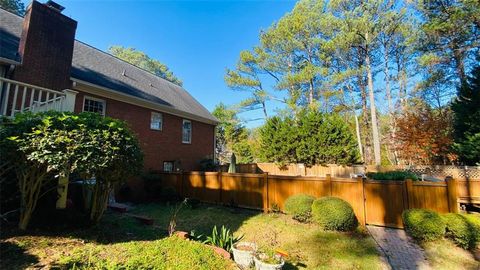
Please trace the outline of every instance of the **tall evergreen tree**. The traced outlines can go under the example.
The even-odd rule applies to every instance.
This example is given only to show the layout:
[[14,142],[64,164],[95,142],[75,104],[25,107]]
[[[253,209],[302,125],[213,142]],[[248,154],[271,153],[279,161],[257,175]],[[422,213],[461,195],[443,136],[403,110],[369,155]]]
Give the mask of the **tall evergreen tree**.
[[452,109],[454,113],[454,138],[455,142],[454,147],[461,161],[468,165],[480,164],[480,65],[477,65],[473,70],[471,76],[459,87],[456,100],[452,104]]

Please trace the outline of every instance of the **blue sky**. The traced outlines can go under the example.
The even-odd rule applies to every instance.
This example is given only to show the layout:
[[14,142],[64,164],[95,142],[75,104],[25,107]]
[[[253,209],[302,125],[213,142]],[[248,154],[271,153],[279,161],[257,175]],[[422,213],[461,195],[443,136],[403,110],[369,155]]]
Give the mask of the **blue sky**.
[[[258,43],[258,36],[261,30],[265,29],[293,8],[295,1],[143,1],[114,1],[54,0],[65,7],[64,14],[78,21],[76,38],[102,50],[107,50],[110,45],[130,46],[142,51],[166,64],[184,83],[184,87],[201,103],[211,111],[218,102],[232,104],[249,95],[231,90],[225,84],[223,79],[226,67],[234,67],[241,50],[249,49]],[[241,115],[245,119],[261,117],[261,111]],[[261,121],[255,121],[247,123],[248,127],[260,125]]]

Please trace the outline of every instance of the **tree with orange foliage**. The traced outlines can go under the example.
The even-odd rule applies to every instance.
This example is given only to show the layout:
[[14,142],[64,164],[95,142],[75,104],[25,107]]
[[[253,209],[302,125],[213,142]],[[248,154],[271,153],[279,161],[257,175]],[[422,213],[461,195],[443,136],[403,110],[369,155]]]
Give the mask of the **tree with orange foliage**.
[[452,135],[452,118],[451,111],[447,109],[439,109],[435,110],[423,102],[419,102],[407,109],[405,114],[399,118],[397,123],[398,127],[398,152],[402,163],[411,165],[434,164],[448,164],[456,159],[455,155],[451,153],[451,147],[453,142]]

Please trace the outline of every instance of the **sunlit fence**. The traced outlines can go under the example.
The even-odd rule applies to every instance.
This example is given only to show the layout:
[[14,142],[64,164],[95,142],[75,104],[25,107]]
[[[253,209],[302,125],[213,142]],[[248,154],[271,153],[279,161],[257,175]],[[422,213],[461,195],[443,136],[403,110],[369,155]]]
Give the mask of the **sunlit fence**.
[[401,215],[405,209],[414,208],[427,208],[443,213],[458,211],[460,200],[468,201],[480,196],[480,180],[457,180],[449,178],[441,182],[411,181],[381,181],[365,180],[361,178],[356,178],[320,177],[288,176],[271,175],[266,173],[259,174],[241,173],[206,172],[159,173],[160,179],[158,183],[162,188],[173,187],[182,197],[195,198],[204,202],[269,211],[277,209],[283,210],[285,201],[289,196],[300,193],[310,194],[316,197],[334,196],[344,199],[352,205],[360,224],[369,224],[401,228],[403,226]]

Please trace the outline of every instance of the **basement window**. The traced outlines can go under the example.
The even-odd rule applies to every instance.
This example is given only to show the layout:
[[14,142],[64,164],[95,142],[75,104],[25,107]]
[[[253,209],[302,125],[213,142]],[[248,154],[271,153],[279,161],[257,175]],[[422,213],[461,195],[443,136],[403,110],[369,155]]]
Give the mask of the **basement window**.
[[182,131],[182,143],[190,144],[191,143],[192,131],[192,124],[190,120],[183,120]]
[[174,170],[174,162],[172,161],[164,161],[163,164],[163,171],[166,172],[173,172]]
[[106,104],[105,100],[87,96],[85,96],[84,99],[83,108],[83,112],[91,112],[98,113],[103,116],[105,116],[105,104]]
[[151,114],[151,118],[150,129],[155,130],[162,130],[163,122],[163,118],[161,113],[153,112]]

